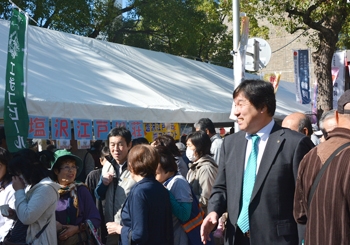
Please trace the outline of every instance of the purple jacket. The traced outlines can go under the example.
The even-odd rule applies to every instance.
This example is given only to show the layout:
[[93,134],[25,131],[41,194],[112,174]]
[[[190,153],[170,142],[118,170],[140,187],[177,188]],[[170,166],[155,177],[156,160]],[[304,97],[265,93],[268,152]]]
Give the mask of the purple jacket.
[[70,193],[67,193],[61,196],[57,203],[56,212],[56,220],[64,225],[78,225],[87,219],[91,220],[91,221],[96,229],[100,227],[101,223],[101,218],[90,193],[88,189],[84,186],[78,186],[77,192],[78,198],[78,202],[79,212],[77,217],[77,210],[73,204],[73,199],[70,195]]

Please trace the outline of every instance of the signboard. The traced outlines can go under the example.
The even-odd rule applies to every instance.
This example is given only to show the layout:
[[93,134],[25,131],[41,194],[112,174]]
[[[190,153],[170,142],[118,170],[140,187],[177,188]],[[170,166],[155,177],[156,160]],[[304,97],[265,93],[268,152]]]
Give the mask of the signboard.
[[177,123],[144,123],[144,128],[145,136],[144,136],[149,142],[153,142],[156,138],[162,135],[171,135],[175,140],[179,140],[180,136],[180,131],[179,124]]
[[304,104],[309,104],[311,101],[310,88],[309,61],[309,50],[293,50],[294,70],[295,79],[296,91],[296,98],[297,102]]

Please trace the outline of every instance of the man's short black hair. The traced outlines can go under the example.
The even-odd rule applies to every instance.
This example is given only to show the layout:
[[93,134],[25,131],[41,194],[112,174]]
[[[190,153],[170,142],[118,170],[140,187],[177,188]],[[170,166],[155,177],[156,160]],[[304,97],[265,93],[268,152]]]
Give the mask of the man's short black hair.
[[310,118],[306,115],[299,121],[298,130],[298,132],[303,133],[304,133],[304,128],[307,128],[308,132],[308,134],[307,136],[311,137],[309,136],[311,136],[313,132],[312,125]]
[[110,137],[119,136],[123,137],[128,145],[129,145],[132,139],[132,136],[130,131],[124,127],[114,127],[116,128],[112,128],[109,133],[107,139],[107,145],[109,145],[109,141]]
[[233,95],[234,100],[238,95],[238,94],[242,93],[256,109],[262,109],[266,106],[268,114],[273,118],[276,108],[276,100],[275,96],[274,89],[271,83],[258,79],[254,80],[245,80],[234,90]]
[[195,128],[198,128],[203,131],[206,131],[207,128],[208,130],[211,134],[215,134],[216,133],[214,124],[213,123],[209,118],[202,118],[195,124]]

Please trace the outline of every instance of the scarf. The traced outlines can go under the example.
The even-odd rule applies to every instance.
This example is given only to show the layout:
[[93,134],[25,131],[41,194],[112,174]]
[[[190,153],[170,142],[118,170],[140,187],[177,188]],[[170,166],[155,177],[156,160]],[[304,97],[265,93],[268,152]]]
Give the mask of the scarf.
[[60,185],[61,187],[58,191],[60,197],[66,194],[66,193],[70,193],[70,197],[73,198],[73,204],[76,209],[77,209],[76,217],[78,217],[79,211],[79,204],[77,192],[77,188],[80,186],[85,186],[88,188],[85,184],[86,183],[80,182],[74,182],[67,186]]

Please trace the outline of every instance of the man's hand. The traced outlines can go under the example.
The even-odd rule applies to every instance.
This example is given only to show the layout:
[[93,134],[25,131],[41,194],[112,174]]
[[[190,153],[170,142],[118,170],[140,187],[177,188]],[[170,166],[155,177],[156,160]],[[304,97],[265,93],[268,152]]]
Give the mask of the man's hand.
[[121,232],[122,226],[115,222],[108,222],[106,225],[107,230],[108,234],[121,234]]
[[209,236],[212,231],[216,226],[218,221],[218,215],[216,212],[212,212],[208,214],[204,220],[201,226],[201,232],[200,230],[201,237],[201,241],[204,243],[202,244],[207,244],[207,241],[211,241],[210,236]]
[[113,180],[113,173],[107,172],[108,173],[104,173],[102,177],[102,181],[105,186],[108,186]]

